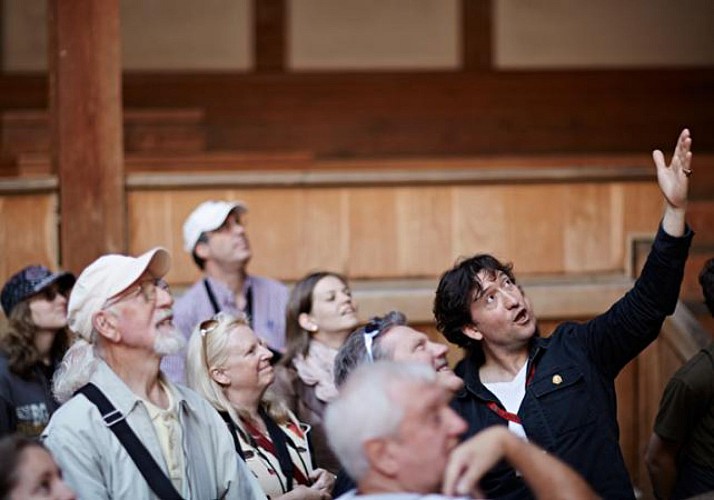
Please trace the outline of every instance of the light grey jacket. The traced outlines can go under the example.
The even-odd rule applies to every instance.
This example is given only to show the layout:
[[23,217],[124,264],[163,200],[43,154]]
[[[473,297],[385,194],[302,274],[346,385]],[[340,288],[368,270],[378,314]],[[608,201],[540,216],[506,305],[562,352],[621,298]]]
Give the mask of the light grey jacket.
[[[81,499],[129,498],[136,500],[156,498],[135,464],[114,434],[105,424],[96,406],[82,395],[76,395],[55,412],[42,435],[42,439],[63,471],[64,478]],[[172,389],[179,407],[179,419],[183,432],[184,461],[186,468],[182,496],[187,499],[266,499],[259,485],[235,451],[233,441],[224,422],[210,405],[189,389],[166,382]],[[111,369],[106,363],[100,361],[90,381],[95,384],[126,418],[129,425],[163,470],[168,470],[161,448],[145,405]]]

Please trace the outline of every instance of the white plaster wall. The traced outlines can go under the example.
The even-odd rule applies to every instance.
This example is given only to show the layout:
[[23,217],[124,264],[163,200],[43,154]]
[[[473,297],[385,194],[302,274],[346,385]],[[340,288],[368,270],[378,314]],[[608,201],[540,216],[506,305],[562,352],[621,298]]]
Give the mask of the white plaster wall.
[[494,63],[500,68],[636,67],[714,65],[714,0],[494,0]]
[[289,51],[288,64],[292,70],[450,69],[459,68],[461,55],[460,2],[456,0],[288,0],[289,17],[288,40]]

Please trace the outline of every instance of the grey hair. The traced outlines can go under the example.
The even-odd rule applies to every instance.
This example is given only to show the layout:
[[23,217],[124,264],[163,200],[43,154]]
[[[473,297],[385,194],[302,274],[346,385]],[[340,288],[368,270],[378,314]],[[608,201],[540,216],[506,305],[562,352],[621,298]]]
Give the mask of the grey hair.
[[[188,342],[186,358],[186,373],[187,385],[210,403],[216,410],[228,412],[234,422],[239,423],[240,409],[235,409],[224,393],[223,387],[211,377],[209,371],[205,365],[205,358],[209,359],[207,364],[212,368],[219,368],[225,365],[229,356],[228,343],[232,332],[235,327],[242,325],[250,327],[246,316],[233,316],[224,312],[220,312],[212,318],[218,321],[218,325],[206,336],[206,357],[203,352],[203,343],[200,324],[195,327]],[[287,407],[268,390],[263,396],[261,404],[276,422],[281,423],[289,419]]]
[[[82,338],[78,338],[70,347],[65,354],[53,377],[53,393],[55,398],[59,403],[63,403],[72,398],[75,392],[88,383],[96,369],[98,363],[101,358],[96,344],[88,342]],[[92,331],[91,339],[95,338],[96,332]]]
[[381,317],[377,316],[372,318],[366,325],[354,331],[346,340],[337,353],[334,363],[334,372],[335,384],[338,388],[342,386],[350,373],[359,366],[370,361],[366,349],[364,336],[365,331],[377,329],[378,333],[373,337],[372,356],[374,361],[382,359],[392,359],[393,353],[382,349],[380,340],[388,330],[396,326],[403,326],[407,324],[406,316],[398,311],[391,311]]
[[404,414],[404,408],[393,401],[393,395],[400,385],[409,384],[432,383],[436,381],[436,372],[429,366],[422,363],[395,362],[382,360],[372,364],[365,364],[356,368],[348,378],[341,390],[340,395],[327,406],[324,417],[324,423],[330,446],[347,472],[357,482],[369,471],[369,463],[364,451],[364,444],[371,439],[393,436],[397,433]]

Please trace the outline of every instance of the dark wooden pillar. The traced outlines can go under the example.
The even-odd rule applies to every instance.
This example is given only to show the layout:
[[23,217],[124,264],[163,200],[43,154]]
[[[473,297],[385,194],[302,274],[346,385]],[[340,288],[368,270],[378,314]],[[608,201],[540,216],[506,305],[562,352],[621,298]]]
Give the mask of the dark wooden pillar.
[[492,0],[462,0],[462,25],[463,55],[463,67],[464,71],[479,70],[492,70]]
[[123,153],[119,0],[48,0],[49,50],[49,95],[52,136],[52,165],[59,178],[60,194],[60,246],[62,267],[78,272],[102,253],[126,251],[126,226]]
[[254,9],[255,15],[254,28],[255,50],[255,71],[279,73],[285,70],[286,62],[287,0],[254,0]]

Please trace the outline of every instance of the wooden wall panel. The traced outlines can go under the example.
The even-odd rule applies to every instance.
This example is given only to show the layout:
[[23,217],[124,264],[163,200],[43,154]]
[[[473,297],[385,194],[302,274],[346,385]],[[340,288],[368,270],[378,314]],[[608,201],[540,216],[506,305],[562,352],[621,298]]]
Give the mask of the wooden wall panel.
[[249,205],[248,232],[255,254],[250,266],[253,272],[292,281],[315,269],[329,269],[345,273],[354,279],[409,279],[437,277],[460,256],[489,252],[504,260],[514,262],[519,276],[551,274],[622,273],[631,228],[646,236],[654,234],[660,211],[649,199],[659,197],[647,182],[597,184],[549,184],[418,187],[323,187],[151,190],[136,190],[129,193],[130,248],[132,252],[143,251],[154,245],[165,245],[173,253],[175,265],[169,277],[177,285],[188,284],[199,275],[189,256],[183,252],[181,230],[184,219],[197,204],[207,199],[241,199]]
[[[564,267],[565,271],[570,273],[593,272],[616,269],[622,262],[618,254],[613,254],[613,239],[622,234],[612,228],[622,227],[619,219],[621,212],[613,215],[612,193],[615,187],[601,184],[577,184],[569,187],[564,196],[564,212],[566,217],[564,235],[564,254],[565,258]],[[617,242],[618,246],[623,246],[621,237]]]
[[396,211],[396,202],[393,194],[395,190],[388,188],[357,188],[349,191],[349,204],[350,237],[349,246],[349,275],[353,277],[366,278],[395,277],[398,269],[397,253],[398,239],[398,223]]
[[505,210],[507,215],[506,226],[508,236],[509,254],[508,258],[514,262],[518,273],[555,273],[562,272],[564,259],[563,231],[567,208],[564,202],[567,187],[563,185],[540,185],[536,186],[523,186],[503,187],[506,191]]
[[453,188],[452,232],[453,262],[460,257],[467,257],[479,253],[490,253],[500,259],[511,259],[507,235],[508,227],[507,222],[505,190],[498,186],[485,187],[481,186],[466,186]]
[[40,194],[10,195],[0,196],[0,260],[0,283],[4,283],[6,279],[25,266],[33,264],[42,264],[54,270],[60,266],[57,219],[58,200],[56,193]]
[[397,226],[397,271],[399,275],[407,275],[416,277],[427,276],[437,276],[451,265],[452,220],[451,188],[443,188],[398,188],[395,193]]

